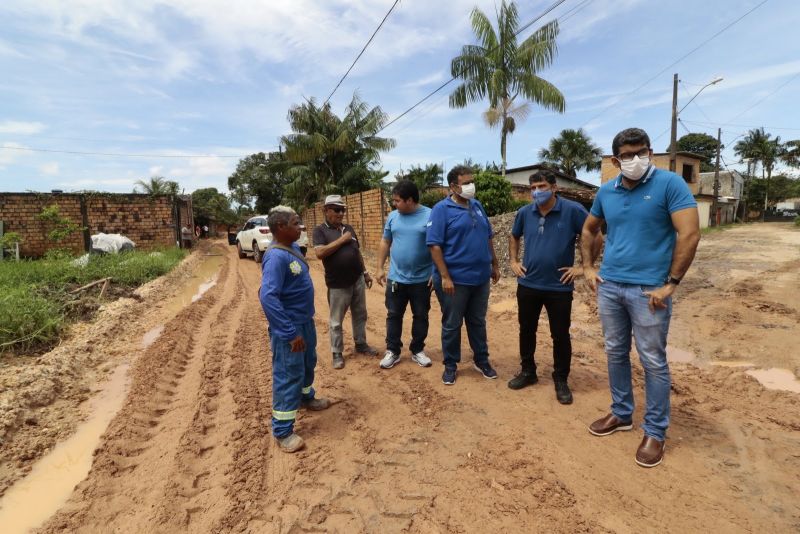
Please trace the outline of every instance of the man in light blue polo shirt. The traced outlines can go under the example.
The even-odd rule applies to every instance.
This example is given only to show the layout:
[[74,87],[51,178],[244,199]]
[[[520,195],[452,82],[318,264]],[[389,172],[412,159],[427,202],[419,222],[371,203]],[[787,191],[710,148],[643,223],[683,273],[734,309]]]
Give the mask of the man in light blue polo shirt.
[[490,287],[490,278],[494,284],[499,280],[499,271],[493,245],[493,230],[483,207],[475,198],[475,186],[471,168],[464,166],[456,166],[448,172],[448,182],[451,194],[433,207],[428,225],[427,240],[436,269],[434,273],[434,287],[442,309],[442,346],[445,368],[442,378],[443,384],[452,385],[456,381],[457,366],[461,358],[461,324],[466,323],[468,339],[473,352],[474,367],[486,378],[497,379],[497,373],[490,365],[486,331],[486,317]]
[[[631,380],[630,350],[632,332],[645,376],[646,407],[643,426],[644,436],[635,456],[636,464],[652,468],[662,462],[670,413],[670,375],[666,355],[667,338],[672,308],[672,295],[691,264],[700,238],[697,205],[685,181],[675,173],[655,168],[650,162],[652,152],[648,135],[642,129],[630,128],[616,134],[612,144],[612,163],[622,171],[617,177],[601,186],[582,231],[582,253],[585,278],[598,296],[598,307],[604,335],[612,402],[611,413],[591,424],[588,429],[593,435],[604,436],[620,430],[631,430],[634,401]],[[608,228],[604,255],[599,273],[594,267],[593,244],[604,220]]]
[[[553,344],[553,377],[557,400],[562,404],[572,404],[573,398],[567,383],[571,360],[570,328],[574,278],[582,273],[582,267],[574,267],[575,245],[588,213],[579,203],[556,196],[556,174],[548,170],[542,170],[530,175],[529,180],[533,202],[518,211],[512,228],[509,249],[512,270],[518,277],[517,292],[521,370],[507,385],[516,390],[538,382],[536,362],[534,358],[537,328],[542,307],[546,308]],[[520,238],[524,238],[525,249],[523,263],[519,261]]]
[[[401,337],[404,312],[409,304],[413,315],[410,348],[412,360],[422,367],[431,366],[431,360],[423,351],[429,327],[428,316],[430,305],[430,288],[433,263],[426,242],[426,231],[431,209],[419,204],[419,190],[413,181],[401,180],[392,188],[392,200],[396,210],[391,212],[386,221],[378,255],[376,273],[378,283],[382,286],[386,285],[385,299],[387,311],[386,326],[386,352],[380,363],[380,368],[389,369],[400,360],[402,345]],[[384,271],[385,261],[391,250],[388,280]]]

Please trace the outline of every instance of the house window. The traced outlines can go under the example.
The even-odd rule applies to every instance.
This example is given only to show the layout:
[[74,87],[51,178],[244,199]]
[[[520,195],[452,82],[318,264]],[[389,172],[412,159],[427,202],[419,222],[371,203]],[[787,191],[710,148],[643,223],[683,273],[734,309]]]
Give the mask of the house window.
[[682,175],[685,180],[687,183],[691,183],[693,180],[693,165],[689,164],[683,164],[682,167]]

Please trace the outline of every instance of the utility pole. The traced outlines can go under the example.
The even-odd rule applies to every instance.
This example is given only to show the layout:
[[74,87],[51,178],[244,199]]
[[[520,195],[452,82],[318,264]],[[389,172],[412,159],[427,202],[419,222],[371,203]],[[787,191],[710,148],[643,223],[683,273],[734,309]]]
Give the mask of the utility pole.
[[670,148],[669,171],[676,172],[677,140],[677,125],[678,111],[677,107],[678,91],[678,73],[675,72],[673,80],[673,89],[672,112],[671,127]]
[[718,142],[716,158],[716,163],[714,179],[713,192],[712,209],[711,226],[717,226],[717,220],[718,200],[720,183],[719,181],[720,163],[721,141],[721,128],[718,128]]

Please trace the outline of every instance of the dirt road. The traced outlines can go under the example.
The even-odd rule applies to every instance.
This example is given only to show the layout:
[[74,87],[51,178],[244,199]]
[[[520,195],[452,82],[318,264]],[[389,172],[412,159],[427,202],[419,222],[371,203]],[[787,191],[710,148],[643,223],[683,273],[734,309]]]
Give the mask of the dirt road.
[[[553,396],[549,339],[539,342],[540,384],[521,391],[510,391],[505,383],[517,371],[517,324],[513,303],[514,279],[503,279],[492,292],[488,342],[500,380],[487,380],[463,363],[455,386],[442,386],[437,304],[433,306],[428,352],[437,364],[425,370],[410,362],[407,353],[392,371],[380,371],[376,359],[350,357],[344,371],[331,370],[322,264],[311,261],[315,285],[320,358],[316,388],[337,402],[327,412],[301,413],[296,430],[307,440],[307,449],[296,456],[279,452],[269,435],[270,368],[265,321],[257,299],[260,272],[255,262],[240,260],[229,249],[215,286],[165,325],[164,333],[134,361],[130,395],[102,439],[90,473],[42,532],[100,532],[558,532],[784,532],[800,530],[800,395],[767,390],[739,369],[674,365],[672,421],[664,464],[649,471],[636,466],[633,457],[641,436],[639,430],[600,438],[589,435],[585,425],[606,412],[609,398],[601,337],[592,299],[585,288],[577,292],[574,315],[573,406],[560,406]],[[780,227],[781,244],[770,248],[766,227],[751,226],[704,237],[696,267],[682,287],[670,342],[703,358],[718,357],[718,346],[730,351],[723,358],[753,358],[761,346],[789,353],[797,338],[797,283],[778,292],[764,280],[797,279],[798,231]],[[381,292],[374,288],[368,294],[370,343],[382,347],[385,311]],[[636,367],[637,400],[642,404],[642,374]],[[753,252],[763,246],[772,254]],[[544,317],[539,331],[547,331]]]

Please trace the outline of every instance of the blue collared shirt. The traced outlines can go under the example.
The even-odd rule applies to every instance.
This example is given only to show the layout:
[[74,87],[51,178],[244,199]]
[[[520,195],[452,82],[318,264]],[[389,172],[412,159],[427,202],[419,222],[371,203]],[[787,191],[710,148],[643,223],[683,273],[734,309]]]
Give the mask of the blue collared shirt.
[[414,284],[427,282],[432,274],[433,264],[430,251],[426,244],[427,223],[430,217],[431,209],[420,204],[415,212],[407,214],[403,214],[396,210],[391,212],[387,218],[384,229],[383,238],[391,243],[389,279],[404,284]]
[[514,237],[524,239],[524,248],[523,265],[526,270],[525,276],[517,279],[519,284],[534,289],[546,291],[572,291],[575,285],[561,283],[560,278],[564,274],[557,269],[573,266],[576,240],[581,231],[588,213],[582,205],[573,201],[557,197],[554,207],[543,217],[535,203],[523,207],[517,213],[511,232]]
[[698,206],[685,180],[675,173],[651,166],[639,184],[631,190],[624,187],[621,175],[601,186],[591,209],[591,214],[606,221],[608,229],[602,263],[599,274],[602,278],[618,282],[653,286],[662,285],[668,276],[676,239],[676,232],[671,219],[671,214],[677,211]]
[[[441,247],[446,265],[451,278],[455,284],[477,286],[487,283],[491,275],[492,252],[488,241],[493,237],[492,226],[480,202],[474,199],[469,201],[468,208],[455,203],[449,196],[433,206],[428,224],[426,244],[430,246],[437,245]],[[433,276],[438,280],[442,278],[436,269]]]
[[[314,302],[314,290],[307,264],[285,250],[271,249],[264,253],[262,268],[262,283],[259,293],[260,301],[273,335],[287,341],[294,339],[299,334],[295,325],[304,323],[312,319],[315,313]],[[291,247],[301,254],[300,249],[295,243]]]

